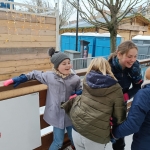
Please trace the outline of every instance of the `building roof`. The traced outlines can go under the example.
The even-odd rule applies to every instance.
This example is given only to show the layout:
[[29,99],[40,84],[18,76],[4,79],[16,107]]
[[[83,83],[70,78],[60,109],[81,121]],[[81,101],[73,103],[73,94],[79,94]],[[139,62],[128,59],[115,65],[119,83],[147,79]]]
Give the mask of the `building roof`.
[[[147,24],[150,24],[150,21],[140,14],[132,15],[133,14],[128,14],[124,19],[132,18],[136,17],[140,19],[142,21]],[[95,27],[94,25],[89,23],[85,21],[79,21],[78,24],[78,28],[82,28]],[[72,23],[74,24],[69,24],[61,27],[61,29],[74,28],[76,28],[76,23]],[[99,21],[103,23],[105,23],[106,22],[104,18],[98,18],[97,21]]]
[[[88,36],[101,37],[110,37],[110,33],[95,33],[91,32],[87,32],[85,33],[78,33],[78,36]],[[76,33],[67,32],[60,35],[69,36],[76,36]],[[117,36],[117,37],[121,37],[118,33]]]
[[150,36],[140,35],[136,35],[138,36],[135,36],[131,39],[136,40],[150,40]]
[[[79,28],[90,27],[94,27],[94,25],[87,22],[83,20],[84,21],[80,21],[79,20],[78,25]],[[76,28],[76,23],[72,23],[74,24],[69,24],[61,27],[62,29],[69,28]],[[103,18],[98,18],[97,20],[101,22],[105,23],[105,19]]]

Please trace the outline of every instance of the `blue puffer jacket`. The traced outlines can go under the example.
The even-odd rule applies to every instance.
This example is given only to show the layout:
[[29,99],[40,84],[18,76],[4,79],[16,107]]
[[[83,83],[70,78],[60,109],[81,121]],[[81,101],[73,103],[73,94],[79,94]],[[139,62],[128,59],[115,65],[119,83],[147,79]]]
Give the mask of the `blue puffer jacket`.
[[[125,68],[123,71],[120,65],[119,64],[117,57],[110,59],[109,61],[112,71],[116,78],[117,78],[118,82],[122,88],[123,92],[123,93],[127,93],[129,96],[129,98],[132,98],[137,92],[141,87],[142,81],[142,78],[140,65],[138,61],[135,62],[131,68]],[[130,87],[132,83],[132,88],[130,88]],[[141,81],[140,83],[137,82]]]
[[128,116],[126,120],[113,131],[113,135],[117,138],[120,138],[131,134],[134,133],[133,138],[133,142],[131,148],[131,150],[149,150],[150,148],[150,80],[148,80],[143,83],[143,89],[139,90],[137,94],[135,96],[130,110]]

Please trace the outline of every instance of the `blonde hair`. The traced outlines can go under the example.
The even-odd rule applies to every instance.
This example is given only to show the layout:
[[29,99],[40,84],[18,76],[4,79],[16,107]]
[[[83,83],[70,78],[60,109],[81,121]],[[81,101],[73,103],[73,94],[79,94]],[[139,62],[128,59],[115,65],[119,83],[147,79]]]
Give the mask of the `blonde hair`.
[[148,67],[145,72],[145,80],[150,80],[150,67]]
[[113,74],[111,70],[111,68],[108,62],[105,58],[101,57],[97,58],[92,59],[92,61],[91,62],[87,69],[87,73],[85,74],[88,74],[91,70],[98,71],[102,73],[104,75],[108,74],[109,75],[116,80],[117,80]]
[[133,48],[137,49],[138,52],[138,49],[136,45],[131,41],[126,41],[122,43],[118,46],[118,48],[115,52],[110,55],[108,61],[109,61],[116,56],[117,56],[117,53],[120,52],[120,54],[123,54],[121,55],[126,54],[130,51],[129,50]]

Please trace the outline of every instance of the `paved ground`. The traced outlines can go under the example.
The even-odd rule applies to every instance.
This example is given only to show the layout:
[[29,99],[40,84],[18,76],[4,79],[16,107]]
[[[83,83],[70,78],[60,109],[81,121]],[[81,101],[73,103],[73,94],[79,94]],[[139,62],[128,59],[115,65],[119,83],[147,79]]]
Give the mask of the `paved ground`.
[[[131,149],[132,135],[125,137],[125,141],[126,145],[125,150],[131,150]],[[112,148],[112,144],[110,143],[109,142],[106,146],[105,150],[114,150]],[[66,147],[68,148],[64,149],[65,150],[72,150],[71,147]],[[93,150],[94,150],[94,149],[93,148]]]

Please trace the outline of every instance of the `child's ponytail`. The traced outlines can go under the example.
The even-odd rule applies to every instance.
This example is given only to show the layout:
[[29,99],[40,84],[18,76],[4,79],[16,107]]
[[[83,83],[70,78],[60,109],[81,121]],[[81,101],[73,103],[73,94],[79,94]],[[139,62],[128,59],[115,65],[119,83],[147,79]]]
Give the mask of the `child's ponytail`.
[[116,55],[117,57],[117,52],[116,50],[113,54],[112,52],[108,58],[108,62],[110,62]]

